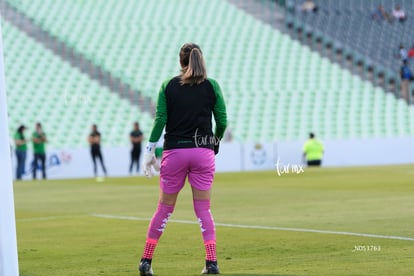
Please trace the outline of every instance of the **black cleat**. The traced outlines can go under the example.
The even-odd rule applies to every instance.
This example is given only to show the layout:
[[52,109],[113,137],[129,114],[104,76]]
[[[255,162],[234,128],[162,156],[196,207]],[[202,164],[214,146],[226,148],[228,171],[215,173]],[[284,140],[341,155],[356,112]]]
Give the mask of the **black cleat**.
[[140,276],[153,276],[153,271],[151,265],[151,259],[143,259],[145,258],[141,259],[138,269],[140,273]]
[[219,274],[219,268],[217,262],[218,261],[210,261],[206,260],[206,264],[201,273],[202,274]]

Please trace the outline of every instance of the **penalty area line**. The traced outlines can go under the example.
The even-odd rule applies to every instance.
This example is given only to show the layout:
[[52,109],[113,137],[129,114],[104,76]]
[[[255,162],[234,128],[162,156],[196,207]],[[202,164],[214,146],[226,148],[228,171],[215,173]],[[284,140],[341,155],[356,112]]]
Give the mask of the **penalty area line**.
[[[398,236],[388,235],[371,234],[340,231],[322,230],[302,228],[276,227],[270,226],[250,225],[219,223],[215,223],[216,226],[234,228],[250,229],[269,230],[283,231],[298,232],[303,232],[325,234],[355,236],[374,238],[387,239],[409,241],[414,241],[414,238]],[[146,221],[150,221],[150,218],[142,218],[131,216],[121,216],[105,214],[91,214],[91,216],[100,218],[113,219],[123,220]],[[172,222],[186,224],[199,224],[195,221],[183,220],[177,220],[171,219],[168,221]]]

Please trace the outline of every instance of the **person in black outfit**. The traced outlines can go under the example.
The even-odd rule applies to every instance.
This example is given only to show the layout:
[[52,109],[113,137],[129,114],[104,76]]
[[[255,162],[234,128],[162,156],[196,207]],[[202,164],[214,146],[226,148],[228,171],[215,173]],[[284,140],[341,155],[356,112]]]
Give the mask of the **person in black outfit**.
[[91,147],[91,154],[94,167],[94,172],[95,178],[97,175],[97,168],[96,159],[97,157],[100,161],[102,169],[105,175],[107,175],[107,172],[104,164],[100,146],[100,143],[101,135],[97,128],[97,124],[93,124],[92,127],[92,131],[89,136],[88,139],[89,143]]
[[138,171],[139,173],[139,161],[141,153],[141,143],[143,139],[143,134],[140,129],[139,127],[139,123],[135,121],[133,131],[130,132],[130,140],[132,145],[131,156],[131,160],[129,170],[130,175],[132,172],[134,163],[136,162],[137,173]]

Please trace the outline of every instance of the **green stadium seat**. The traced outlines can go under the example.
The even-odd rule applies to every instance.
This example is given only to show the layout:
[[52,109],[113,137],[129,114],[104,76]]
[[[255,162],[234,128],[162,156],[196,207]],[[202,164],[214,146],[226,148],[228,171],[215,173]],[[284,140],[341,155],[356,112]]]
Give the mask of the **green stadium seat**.
[[[9,3],[41,25],[43,29],[76,50],[98,66],[109,72],[156,102],[158,91],[162,81],[179,73],[178,50],[184,41],[194,41],[202,45],[209,75],[220,82],[228,106],[230,127],[236,139],[242,141],[251,139],[266,141],[285,139],[304,139],[309,131],[316,128],[326,138],[395,135],[414,135],[412,126],[414,115],[411,108],[385,95],[383,91],[315,53],[305,46],[259,21],[223,0],[199,1],[166,0],[154,1],[138,1],[98,0],[78,1],[52,0],[9,1]],[[152,125],[151,116],[113,94],[52,54],[11,27],[6,27],[5,35],[6,73],[14,80],[10,90],[14,93],[44,93],[43,101],[49,101],[51,105],[59,100],[58,94],[68,90],[75,95],[88,95],[93,103],[94,113],[83,106],[70,106],[65,113],[44,112],[51,116],[73,112],[80,127],[88,129],[92,121],[100,122],[101,128],[115,129],[108,141],[127,144],[121,133],[130,128],[130,120],[142,117],[141,127],[147,131]],[[26,106],[15,104],[15,108],[35,112]],[[72,141],[86,142],[73,136]],[[16,100],[11,94],[8,101]],[[48,68],[48,70],[39,70],[35,68]],[[21,70],[23,75],[16,77]]]

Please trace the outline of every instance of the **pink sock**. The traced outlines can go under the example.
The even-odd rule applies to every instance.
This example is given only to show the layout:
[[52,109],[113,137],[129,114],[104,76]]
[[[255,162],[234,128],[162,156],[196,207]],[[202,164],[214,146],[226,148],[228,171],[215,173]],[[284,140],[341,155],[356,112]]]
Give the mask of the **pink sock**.
[[195,213],[200,224],[200,227],[204,242],[206,251],[206,260],[216,261],[216,236],[214,220],[211,213],[210,208],[210,200],[194,200],[194,207]]
[[154,239],[147,238],[144,250],[142,257],[143,258],[148,259],[152,259],[154,252],[158,242],[158,240],[154,240]]
[[211,261],[217,261],[216,250],[216,241],[211,240],[204,243],[206,254],[206,260]]
[[146,241],[144,250],[142,258],[148,259],[152,259],[155,249],[162,234],[165,229],[167,223],[169,218],[174,210],[174,206],[170,205],[166,205],[159,202],[158,207],[153,216],[150,223],[148,228]]
[[172,214],[174,210],[174,206],[172,205],[167,205],[162,203],[158,203],[158,207],[153,216],[149,225],[148,231],[147,234],[147,238],[153,239],[155,240],[159,240],[161,236],[164,231],[169,218]]

